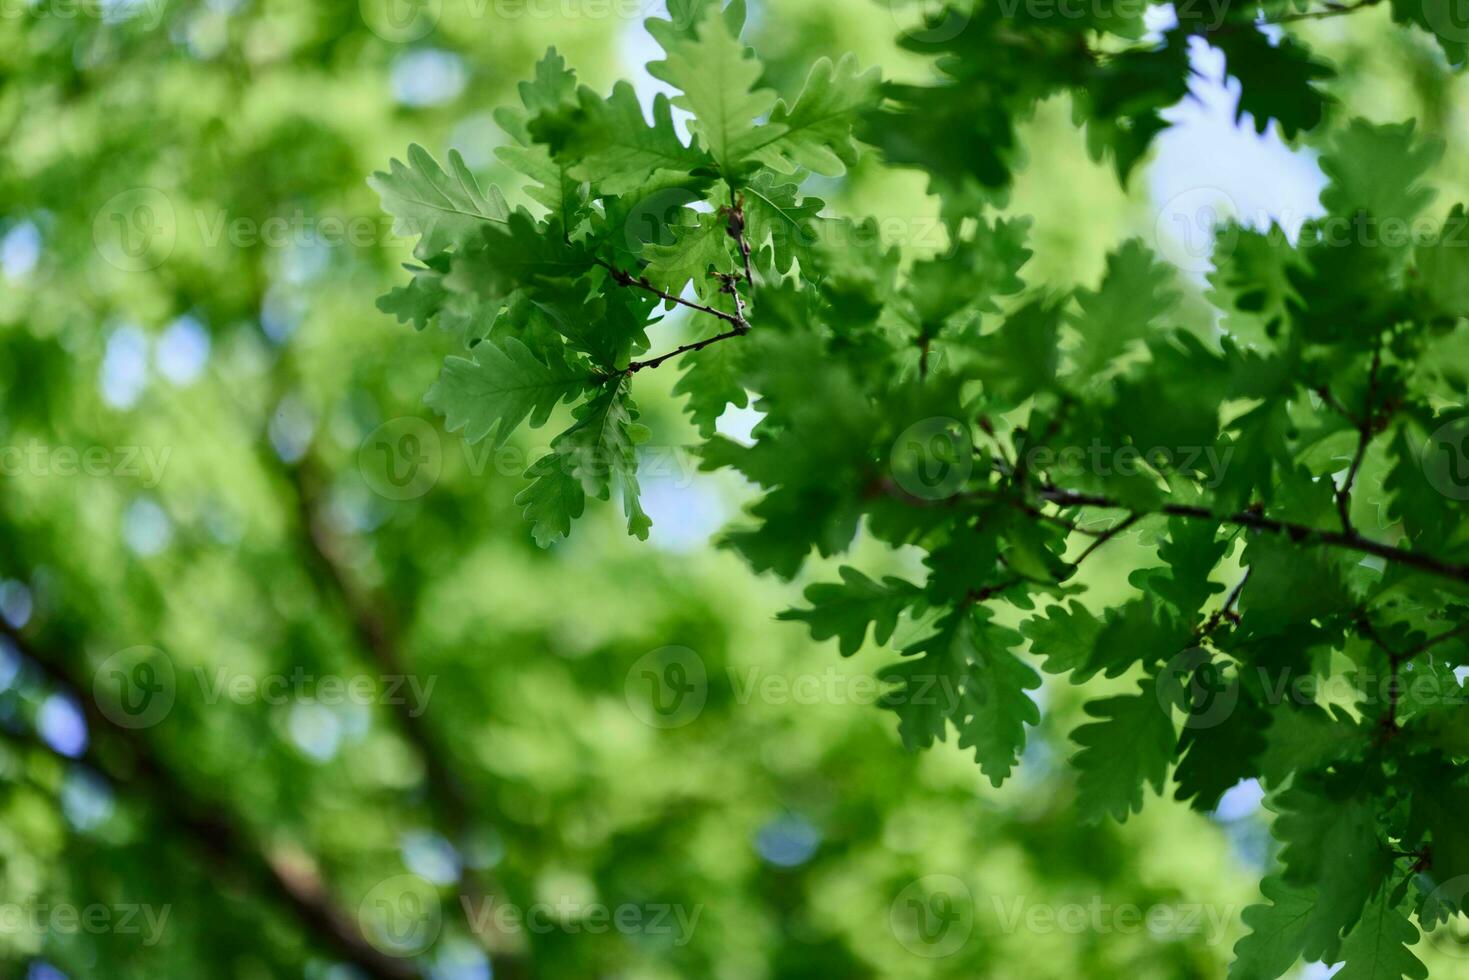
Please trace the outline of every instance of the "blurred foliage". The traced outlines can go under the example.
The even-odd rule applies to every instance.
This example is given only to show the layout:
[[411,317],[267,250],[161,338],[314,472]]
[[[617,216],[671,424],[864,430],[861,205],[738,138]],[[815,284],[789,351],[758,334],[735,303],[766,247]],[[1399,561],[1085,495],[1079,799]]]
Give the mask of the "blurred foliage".
[[[552,42],[599,91],[647,58],[641,8],[593,1],[112,0],[94,7],[44,2],[3,7],[0,51],[0,618],[0,977],[125,977],[574,976],[1220,977],[1269,847],[1260,817],[1153,805],[1125,824],[1081,825],[1065,757],[1086,688],[1049,683],[1039,694],[1044,710],[1017,778],[995,791],[958,748],[907,755],[885,714],[862,701],[881,654],[841,660],[774,615],[796,601],[800,586],[761,579],[703,542],[748,496],[747,488],[694,472],[672,378],[647,378],[639,400],[665,468],[641,479],[656,521],[650,548],[626,537],[612,508],[594,508],[569,542],[538,550],[513,503],[522,469],[543,447],[530,432],[497,453],[444,434],[420,400],[459,338],[433,331],[417,339],[372,305],[410,257],[363,178],[411,141],[459,150],[475,175],[528,201],[494,150],[501,138],[491,116]],[[1012,209],[1034,216],[1032,281],[1096,281],[1107,246],[1153,221],[1139,181],[1127,192],[1088,157],[1065,95],[1054,96],[1024,126]],[[1384,120],[1413,115],[1451,147],[1435,170],[1440,186],[1463,178],[1455,102],[1431,46],[1367,23],[1311,26],[1340,73],[1332,92],[1355,112]],[[852,51],[890,76],[923,78],[925,61],[895,47],[889,6],[803,0],[751,11],[772,78],[798,79],[814,55]],[[861,166],[822,193],[837,210],[920,228],[939,213],[920,176]],[[707,672],[707,702],[677,727],[652,726],[645,669],[666,670],[669,657]],[[1124,538],[1088,572],[1095,596],[1118,601],[1132,593],[1120,575],[1147,547]],[[163,686],[168,710],[145,726],[118,708],[116,678]],[[401,486],[374,447],[415,437],[431,478]],[[1151,932],[1095,907],[1176,910],[1175,925]],[[933,893],[973,915],[925,939]],[[475,925],[544,902],[546,929]],[[632,906],[646,927],[592,931],[593,915]],[[329,698],[320,682],[362,677],[368,696]],[[765,678],[818,684],[813,697],[760,688]],[[917,559],[870,547],[872,560],[911,571]],[[1031,909],[1085,913],[1048,923]]]

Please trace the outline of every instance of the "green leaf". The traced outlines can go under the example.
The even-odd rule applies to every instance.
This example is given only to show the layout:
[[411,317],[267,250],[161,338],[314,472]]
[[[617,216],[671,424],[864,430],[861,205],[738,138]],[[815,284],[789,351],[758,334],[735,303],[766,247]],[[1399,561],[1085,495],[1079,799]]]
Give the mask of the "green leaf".
[[1250,577],[1240,597],[1241,631],[1245,636],[1267,636],[1284,632],[1291,626],[1324,620],[1349,613],[1357,604],[1334,560],[1319,549],[1302,549],[1276,537],[1263,535],[1249,541],[1243,560],[1250,570]]
[[1339,793],[1329,795],[1314,785],[1294,784],[1278,797],[1279,812],[1271,832],[1283,843],[1280,858],[1285,867],[1284,876],[1287,882],[1316,889],[1317,901],[1312,921],[1333,938],[1356,923],[1370,896],[1379,888],[1391,866],[1391,857],[1379,841],[1371,799],[1353,796],[1345,798]]
[[1046,658],[1043,667],[1049,673],[1065,673],[1081,669],[1090,657],[1102,628],[1102,622],[1088,609],[1073,598],[1066,607],[1059,604],[1048,608],[1045,615],[1031,618],[1021,626],[1021,632],[1030,640],[1032,653]]
[[[1453,532],[1459,528],[1463,519],[1462,509],[1439,486],[1457,487],[1455,482],[1442,482],[1448,475],[1435,465],[1442,459],[1453,465],[1459,446],[1428,445],[1429,453],[1445,453],[1439,459],[1423,457],[1422,450],[1408,440],[1407,424],[1398,426],[1390,445],[1391,467],[1383,487],[1391,495],[1387,515],[1402,522],[1410,540],[1431,550],[1448,542]],[[1429,477],[1430,472],[1441,477],[1441,481],[1437,486]]]
[[1224,793],[1242,780],[1253,777],[1256,771],[1255,759],[1265,750],[1264,729],[1270,720],[1268,715],[1236,678],[1227,676],[1221,663],[1210,658],[1201,658],[1189,678],[1181,678],[1186,714],[1177,749],[1180,758],[1175,769],[1176,799],[1190,801],[1194,809],[1207,812],[1215,809]]
[[1200,611],[1211,596],[1223,592],[1226,586],[1208,579],[1231,545],[1228,540],[1216,540],[1218,527],[1210,522],[1173,518],[1168,521],[1168,534],[1159,547],[1158,555],[1167,565],[1167,571],[1152,569],[1135,571],[1129,577],[1129,581],[1144,592],[1156,595],[1169,604],[1183,621],[1192,624],[1198,620]]
[[1145,596],[1108,611],[1105,621],[1086,664],[1077,670],[1076,678],[1082,681],[1101,671],[1108,677],[1117,677],[1138,664],[1148,667],[1169,660],[1190,643],[1190,632],[1186,626],[1170,614],[1161,614],[1156,601],[1150,596]]
[[505,297],[521,288],[557,303],[574,290],[572,282],[593,268],[595,259],[585,245],[567,240],[558,221],[541,224],[523,208],[512,213],[503,225],[487,226],[473,243],[454,255],[445,285],[452,290],[489,299]]
[[[998,583],[1009,571],[1001,566],[999,558],[999,538],[1004,514],[992,520],[989,515],[982,515],[977,521],[963,523],[950,527],[946,540],[930,548],[925,564],[931,569],[925,588],[930,598],[937,602],[960,603],[967,601],[977,592]],[[930,446],[920,450],[925,461],[939,462],[939,457]],[[942,439],[939,448],[944,452],[954,452],[955,446]],[[960,444],[958,451],[969,452],[969,446]]]
[[1344,713],[1334,716],[1314,703],[1297,707],[1287,702],[1271,710],[1269,727],[1265,730],[1266,746],[1259,760],[1260,775],[1270,787],[1279,788],[1294,774],[1325,768],[1328,764],[1356,750],[1360,736]]
[[1302,131],[1314,129],[1322,119],[1328,97],[1314,83],[1333,77],[1335,73],[1325,64],[1312,60],[1309,50],[1288,35],[1271,40],[1260,30],[1241,24],[1235,29],[1212,34],[1209,41],[1225,53],[1228,73],[1240,81],[1241,93],[1236,112],[1236,123],[1248,114],[1253,117],[1256,132],[1265,133],[1270,120],[1275,120],[1286,138],[1293,139]]
[[1462,28],[1461,13],[1456,0],[1391,0],[1392,19],[1398,23],[1416,25],[1432,36],[1444,53],[1449,63],[1461,68],[1469,58],[1469,44]]
[[1108,256],[1103,280],[1098,290],[1080,290],[1077,294],[1078,312],[1071,321],[1079,336],[1079,343],[1073,355],[1076,372],[1083,378],[1103,371],[1135,341],[1146,338],[1155,329],[1155,322],[1176,305],[1179,295],[1171,289],[1173,274],[1171,269],[1157,260],[1139,239],[1131,239]]
[[1031,222],[1023,218],[989,222],[980,218],[973,233],[957,242],[942,255],[916,262],[910,272],[909,292],[918,324],[930,336],[935,336],[946,321],[963,312],[995,312],[998,298],[1019,292],[1023,285],[1017,273],[1033,254],[1024,246]]
[[1214,289],[1213,303],[1225,311],[1224,327],[1243,342],[1260,343],[1279,335],[1293,300],[1297,299],[1290,281],[1290,270],[1300,268],[1303,260],[1282,229],[1273,224],[1264,232],[1232,225],[1218,229],[1218,240],[1227,244],[1227,248],[1216,247],[1213,259],[1216,269],[1208,276]]
[[1188,95],[1189,64],[1187,44],[1181,30],[1167,33],[1163,44],[1150,48],[1131,48],[1087,66],[1084,84],[1073,89],[1076,119],[1085,119],[1087,144],[1093,160],[1111,156],[1120,181],[1124,183],[1147,152],[1155,136],[1169,126],[1160,113]]
[[1456,204],[1446,219],[1443,231],[1418,245],[1415,251],[1415,261],[1418,285],[1434,313],[1448,317],[1469,317],[1469,216],[1463,204]]
[[[1380,232],[1390,220],[1404,229],[1433,199],[1436,192],[1422,183],[1424,178],[1442,155],[1442,146],[1439,142],[1417,138],[1413,121],[1397,124],[1374,124],[1362,119],[1353,119],[1347,128],[1336,133],[1319,164],[1331,181],[1321,193],[1321,202],[1332,215],[1349,218],[1363,210],[1383,224]],[[1400,245],[1407,246],[1406,235]]]
[[408,267],[415,274],[406,286],[399,286],[379,298],[376,304],[380,311],[395,316],[399,323],[412,322],[416,330],[424,330],[450,297],[443,285],[442,275],[431,270]]
[[426,404],[445,417],[448,432],[463,429],[466,441],[472,444],[493,434],[492,445],[498,449],[528,416],[531,427],[541,427],[557,404],[580,394],[594,379],[590,367],[564,350],[546,350],[541,357],[515,337],[507,337],[499,346],[487,339],[475,347],[471,358],[447,357],[439,379],[425,397]]
[[1469,804],[1469,785],[1444,785],[1455,778],[1456,773],[1438,771],[1430,779],[1421,781],[1413,797],[1414,816],[1431,835],[1432,875],[1437,882],[1447,882],[1469,873],[1469,830],[1464,821],[1465,806]]
[[851,656],[860,649],[871,625],[874,642],[885,645],[896,627],[898,617],[922,597],[922,589],[896,577],[885,577],[879,584],[848,565],[839,568],[842,584],[825,583],[808,586],[803,594],[812,608],[787,610],[778,615],[780,619],[807,622],[813,639],[819,641],[838,636],[841,656]]
[[587,495],[606,500],[614,488],[621,494],[630,534],[645,540],[652,522],[640,507],[636,446],[646,440],[648,430],[637,422],[638,412],[628,393],[628,382],[623,379],[605,384],[596,395],[575,410],[575,424],[553,440],[552,448],[564,461],[567,475],[580,481],[582,491]]
[[1040,724],[1040,713],[1037,704],[1026,692],[1041,687],[1041,679],[1034,669],[1009,651],[1020,642],[1020,636],[1010,629],[983,626],[977,631],[974,655],[961,687],[961,700],[952,721],[959,734],[959,747],[972,749],[980,770],[998,788],[1017,764],[1025,743],[1026,726]]
[[1309,945],[1307,929],[1316,903],[1315,889],[1288,884],[1280,875],[1269,875],[1260,882],[1260,890],[1267,901],[1248,906],[1242,914],[1242,921],[1251,930],[1232,947],[1235,957],[1229,968],[1229,980],[1275,980],[1285,975]]
[[580,481],[569,473],[565,458],[560,453],[550,453],[538,459],[525,473],[525,477],[533,482],[515,497],[516,504],[522,507],[525,520],[531,525],[534,538],[539,546],[545,548],[569,534],[572,523],[583,514],[585,503],[585,495]]
[[1008,651],[1021,640],[1016,632],[990,623],[982,610],[960,609],[943,619],[935,632],[902,651],[907,659],[883,671],[882,678],[899,686],[884,697],[883,705],[899,714],[899,728],[905,744],[911,749],[945,740],[949,723],[958,731],[960,747],[973,749],[982,772],[998,787],[1011,772],[1025,742],[1025,726],[1039,723],[1039,709],[1026,692],[1041,685],[1036,672]]
[[1071,737],[1081,748],[1071,762],[1078,771],[1077,810],[1084,820],[1096,821],[1107,815],[1124,822],[1130,813],[1141,811],[1145,785],[1161,793],[1177,739],[1171,720],[1150,683],[1139,682],[1139,692],[1087,702],[1084,711],[1090,716],[1101,720],[1078,727]]
[[446,174],[429,153],[416,143],[408,149],[408,166],[395,159],[390,162],[390,173],[376,172],[368,182],[379,194],[384,210],[395,218],[393,229],[395,235],[420,236],[414,252],[420,259],[428,259],[449,248],[462,247],[478,237],[486,224],[504,224],[510,216],[509,207],[500,191],[492,186],[488,195],[482,192],[458,152],[451,150],[448,157],[451,172]]
[[794,183],[780,183],[772,172],[762,170],[742,187],[746,223],[745,237],[753,251],[759,255],[762,251],[768,253],[768,261],[763,257],[759,259],[762,268],[767,265],[783,275],[789,272],[794,259],[799,258],[806,273],[811,275],[813,263],[812,250],[820,238],[816,223],[824,202],[815,197],[799,197],[799,187]]
[[537,141],[549,144],[555,160],[568,164],[575,177],[593,182],[602,194],[621,195],[636,191],[658,170],[682,174],[709,164],[711,158],[696,145],[686,146],[675,130],[669,98],[660,93],[653,98],[653,124],[647,123],[634,88],[626,81],[618,81],[606,101],[585,86],[577,92],[576,103],[539,116],[530,122],[530,131]]
[[[710,438],[715,434],[717,421],[729,406],[745,409],[750,401],[742,382],[746,352],[740,344],[721,342],[683,355],[681,359],[684,370],[673,390],[675,395],[687,396],[685,408],[703,438]],[[722,325],[706,328],[709,335],[722,331]]]
[[586,202],[586,195],[581,179],[572,175],[567,161],[554,159],[545,147],[534,145],[528,123],[532,115],[551,111],[570,104],[575,90],[575,72],[565,69],[565,61],[552,46],[536,66],[535,80],[519,83],[522,108],[504,106],[495,110],[495,119],[517,144],[496,147],[496,156],[516,171],[530,178],[532,183],[524,189],[527,195],[546,208],[568,231],[575,228]]
[[975,370],[985,385],[986,393],[1003,405],[1015,405],[1036,394],[1053,388],[1060,359],[1058,343],[1061,323],[1061,305],[1055,298],[1041,297],[1028,303],[1007,317],[999,329],[980,338],[975,345],[976,357]]
[[682,223],[668,226],[676,239],[670,244],[651,242],[644,246],[644,254],[648,262],[642,273],[648,280],[668,293],[678,296],[691,281],[702,298],[718,292],[718,285],[710,276],[710,270],[733,274],[736,267],[724,218],[715,212],[695,212],[684,209],[678,213]]
[[746,159],[755,151],[786,131],[780,125],[756,122],[769,116],[777,101],[773,91],[757,87],[763,70],[715,7],[709,7],[697,27],[697,38],[662,39],[668,58],[647,65],[652,76],[674,85],[682,94],[674,98],[674,104],[695,114],[689,128],[699,135],[722,172],[728,177],[744,173]]
[[535,66],[535,78],[517,83],[517,90],[526,113],[533,114],[565,104],[571,100],[576,88],[575,70],[567,69],[565,60],[552,45]]
[[836,63],[822,57],[812,65],[801,93],[794,104],[778,103],[770,115],[771,130],[751,152],[769,166],[790,173],[806,170],[830,176],[840,175],[857,160],[857,147],[852,135],[853,125],[859,114],[876,106],[879,100],[880,72],[875,68],[861,73],[855,56],[845,55]]
[[1335,975],[1335,980],[1424,980],[1429,976],[1428,968],[1407,948],[1419,941],[1419,931],[1394,904],[1388,889],[1383,889],[1379,896],[1369,904],[1358,923],[1341,945],[1341,955],[1345,965]]

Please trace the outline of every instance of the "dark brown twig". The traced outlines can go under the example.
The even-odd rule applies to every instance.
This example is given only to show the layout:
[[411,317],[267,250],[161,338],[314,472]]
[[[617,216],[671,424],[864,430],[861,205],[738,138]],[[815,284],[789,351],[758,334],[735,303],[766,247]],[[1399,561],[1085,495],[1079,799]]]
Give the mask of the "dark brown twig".
[[641,289],[658,296],[668,302],[708,314],[729,322],[741,332],[747,332],[751,326],[742,316],[729,313],[707,305],[683,299],[655,286],[644,277],[633,275],[601,259],[595,259],[596,264],[608,271],[615,282],[622,286]]
[[700,350],[717,342],[742,335],[748,331],[744,329],[735,329],[695,342],[683,345],[673,350],[648,360],[630,362],[625,373],[632,374],[640,370],[656,368],[665,362],[682,354]]
[[[1201,506],[1180,504],[1165,504],[1153,512],[1186,518],[1208,520],[1227,525],[1284,534],[1296,542],[1334,547],[1374,556],[1440,577],[1469,583],[1469,566],[1388,545],[1354,534],[1324,530],[1289,521],[1274,519],[1253,511],[1246,511],[1220,515]],[[1038,493],[1042,499],[1059,505],[1128,510],[1127,506],[1106,496],[1072,491],[1048,485]],[[1000,500],[1004,495],[991,491],[978,491],[973,494]]]
[[1110,540],[1123,532],[1139,521],[1144,515],[1134,512],[1115,525],[1100,533],[1098,537],[1081,553],[1073,564],[1079,565]]
[[1214,631],[1225,618],[1237,620],[1237,615],[1232,610],[1239,600],[1253,570],[1247,568],[1244,575],[1232,590],[1221,607],[1212,614],[1201,629],[1199,635],[1204,636]]

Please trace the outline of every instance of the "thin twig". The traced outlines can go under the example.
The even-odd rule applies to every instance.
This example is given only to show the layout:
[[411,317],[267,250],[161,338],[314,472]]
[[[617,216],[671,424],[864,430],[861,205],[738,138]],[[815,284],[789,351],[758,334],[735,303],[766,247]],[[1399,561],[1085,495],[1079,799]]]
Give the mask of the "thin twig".
[[750,324],[741,316],[729,313],[707,305],[683,299],[655,286],[644,277],[633,275],[597,257],[595,263],[609,272],[615,282],[626,287],[643,289],[669,302],[717,317],[730,323],[743,332],[750,330]]
[[1324,402],[1345,418],[1352,422],[1354,426],[1358,424],[1357,419],[1352,414],[1335,396],[1327,385],[1323,385],[1315,390]]
[[1388,709],[1380,724],[1380,739],[1389,739],[1400,730],[1397,719],[1398,708],[1401,697],[1399,681],[1402,666],[1436,645],[1469,632],[1469,621],[1447,631],[1427,639],[1404,651],[1396,651],[1384,639],[1363,610],[1357,617],[1358,631],[1384,651],[1389,660],[1390,674],[1388,689]]
[[1017,483],[1023,475],[1023,471],[1018,468],[1016,461],[1011,460],[990,419],[985,415],[980,415],[977,421],[980,428],[990,439],[994,443],[997,455],[1009,468],[1015,475]]
[[1469,632],[1469,621],[1450,630],[1432,637],[1397,655],[1404,662],[1411,660],[1442,642],[1455,638]]
[[1142,518],[1142,514],[1134,512],[1130,514],[1122,521],[1101,533],[1078,557],[1073,564],[1078,565],[1110,540],[1117,536],[1136,523]]
[[1026,581],[1023,577],[1013,577],[981,588],[976,590],[972,589],[968,591],[964,597],[963,602],[968,605],[974,605],[984,602],[1005,590]]
[[1351,493],[1366,451],[1375,431],[1374,406],[1381,360],[1380,349],[1373,354],[1363,413],[1358,425],[1358,441],[1355,453],[1347,474],[1336,496],[1337,510],[1344,532],[1355,536],[1356,532],[1350,518]]
[[753,294],[754,282],[751,258],[751,250],[745,235],[746,223],[742,197],[737,196],[731,186],[731,201],[726,229],[729,236],[735,240],[741,254],[745,278]]
[[1262,19],[1259,23],[1268,24],[1279,24],[1322,19],[1350,14],[1365,8],[1377,5],[1383,0],[1360,0],[1356,3],[1346,4],[1334,2],[1328,2],[1323,9],[1319,10],[1288,14],[1272,19]]
[[1231,611],[1237,603],[1250,577],[1252,569],[1247,568],[1244,575],[1232,590],[1221,607],[1210,616],[1200,631],[1200,636],[1210,634],[1226,618],[1236,619],[1238,617]]
[[[1153,512],[1186,518],[1208,520],[1227,525],[1284,534],[1299,543],[1311,543],[1348,550],[1381,558],[1437,576],[1463,582],[1469,582],[1469,566],[1388,545],[1354,534],[1330,531],[1272,518],[1250,511],[1221,515],[1200,506],[1180,504],[1165,504]],[[1065,506],[1095,507],[1113,509],[1129,509],[1125,504],[1105,496],[1071,491],[1049,485],[1039,492],[1042,499]],[[982,495],[994,497],[1001,496],[988,491]]]
[[665,362],[682,354],[700,350],[717,342],[734,337],[743,335],[748,332],[748,327],[734,329],[703,340],[683,345],[673,350],[654,358],[644,361],[636,361],[630,362],[626,370],[626,374],[632,374],[644,369],[651,369],[656,368]]

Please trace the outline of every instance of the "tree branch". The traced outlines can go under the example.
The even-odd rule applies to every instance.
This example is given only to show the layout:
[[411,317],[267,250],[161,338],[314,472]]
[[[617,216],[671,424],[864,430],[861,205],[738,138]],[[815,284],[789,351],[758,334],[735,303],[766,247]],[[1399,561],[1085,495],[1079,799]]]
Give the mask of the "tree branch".
[[[625,287],[644,289],[669,302],[719,318],[732,326],[731,330],[707,339],[681,346],[670,352],[648,360],[631,362],[626,370],[627,375],[645,369],[654,368],[679,355],[702,349],[716,342],[747,333],[752,328],[746,316],[745,302],[739,291],[737,275],[714,273],[722,283],[722,290],[731,296],[737,311],[731,314],[708,305],[685,300],[655,286],[645,277],[633,275],[597,257],[596,264],[608,271],[615,282]],[[737,243],[742,259],[744,279],[753,293],[754,282],[750,248],[745,236],[745,219],[742,199],[730,188],[730,205],[723,211],[726,215],[726,233]]]
[[1398,708],[1401,698],[1399,680],[1402,666],[1422,653],[1443,642],[1469,632],[1469,621],[1454,628],[1427,639],[1404,651],[1397,652],[1384,640],[1364,611],[1358,617],[1357,624],[1360,632],[1385,652],[1389,659],[1390,671],[1387,711],[1380,723],[1380,737],[1385,740],[1391,737],[1401,730],[1397,720]]
[[635,276],[600,258],[595,258],[594,262],[609,272],[614,281],[625,287],[642,289],[672,303],[717,317],[731,324],[740,332],[747,332],[751,326],[742,315],[728,313],[707,305],[685,300],[655,286],[644,277]]
[[1134,512],[1118,523],[1100,534],[1078,557],[1073,564],[1078,565],[1113,538],[1120,534],[1140,520],[1144,515]]
[[1446,641],[1469,633],[1469,621],[1450,630],[1432,637],[1397,655],[1400,660],[1404,662],[1411,660],[1435,646]]
[[[1352,533],[1328,531],[1288,521],[1273,519],[1251,511],[1220,515],[1200,506],[1177,504],[1166,504],[1152,512],[1187,518],[1208,520],[1223,524],[1284,534],[1296,542],[1328,546],[1370,555],[1440,577],[1469,583],[1469,565],[1452,562],[1385,544]],[[1123,504],[1105,496],[1075,492],[1048,485],[1039,494],[1042,499],[1063,506],[1095,507],[1113,509],[1129,509]]]
[[632,374],[644,369],[655,369],[665,362],[680,355],[702,349],[720,341],[745,334],[748,330],[737,328],[700,341],[683,345],[671,351],[654,358],[644,361],[631,361],[625,373]]
[[[383,955],[366,941],[354,921],[333,904],[314,876],[303,874],[265,855],[221,806],[199,800],[160,760],[141,732],[115,724],[70,676],[63,664],[69,659],[58,650],[39,646],[31,637],[0,617],[0,631],[27,660],[35,664],[53,687],[81,706],[90,736],[84,759],[97,771],[107,773],[116,785],[137,791],[150,786],[149,799],[163,819],[199,847],[219,869],[254,881],[269,897],[291,910],[302,926],[324,946],[362,970],[371,980],[408,980],[418,975],[409,962]],[[97,751],[94,736],[103,733],[127,747],[133,769],[121,774],[114,767],[117,756]]]
[[[341,559],[338,545],[317,509],[316,476],[309,471],[311,457],[307,455],[298,465],[284,469],[296,495],[300,545],[308,563],[317,571],[311,578],[327,600],[336,602],[345,613],[364,651],[385,677],[404,677],[408,673],[383,599],[364,595],[354,584]],[[401,699],[393,699],[393,716],[404,737],[422,759],[430,802],[437,815],[441,830],[458,849],[466,846],[473,822],[472,807],[460,778],[448,762],[448,754],[429,724],[425,705],[414,706]],[[513,977],[524,974],[512,942],[504,933],[480,934],[470,916],[471,930],[491,957],[496,976]],[[461,900],[473,909],[481,906],[488,892],[496,889],[494,881],[481,881],[466,862],[461,862],[457,889]]]
[[[730,191],[730,205],[727,217],[726,231],[729,236],[734,239],[740,252],[745,280],[753,296],[754,282],[751,258],[751,249],[745,236],[746,222],[742,196],[737,195],[731,186]],[[740,318],[744,319],[743,303],[732,281],[728,287],[734,298]]]

